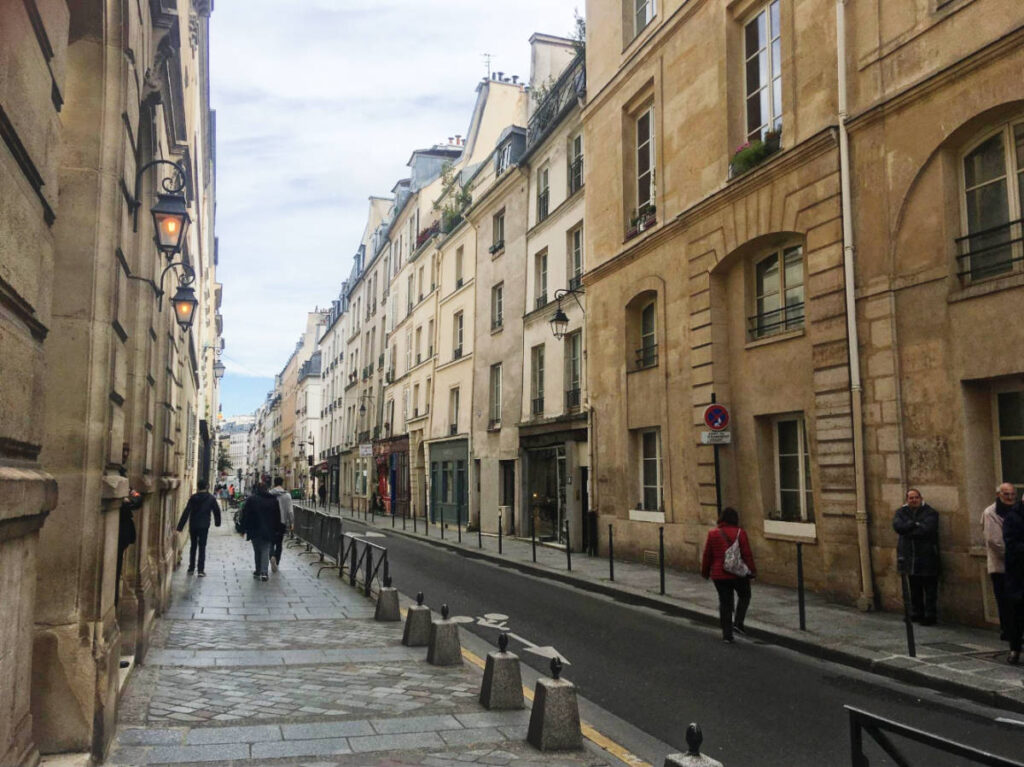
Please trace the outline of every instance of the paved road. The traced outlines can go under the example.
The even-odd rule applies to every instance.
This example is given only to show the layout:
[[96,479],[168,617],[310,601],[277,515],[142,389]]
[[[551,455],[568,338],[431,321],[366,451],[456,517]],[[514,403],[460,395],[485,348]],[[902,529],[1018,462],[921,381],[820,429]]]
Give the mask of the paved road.
[[[740,640],[734,645],[724,645],[717,630],[471,558],[384,531],[392,575],[401,592],[411,595],[422,589],[432,609],[448,603],[453,614],[474,618],[464,627],[495,644],[499,629],[479,624],[483,615],[507,616],[507,630],[538,646],[553,646],[571,662],[564,675],[576,683],[583,696],[654,736],[685,751],[683,731],[689,721],[700,721],[705,733],[705,751],[730,766],[787,767],[849,764],[849,735],[844,703],[1011,758],[1024,759],[1024,716],[1007,713],[1021,725],[996,723],[1003,712],[852,669],[812,659],[765,643]],[[906,753],[916,757],[914,764],[961,765],[966,763],[906,744]],[[526,651],[525,645],[513,638],[512,649],[534,668],[546,672],[548,659]],[[892,764],[872,745],[872,765]],[[756,585],[751,613],[757,614]]]

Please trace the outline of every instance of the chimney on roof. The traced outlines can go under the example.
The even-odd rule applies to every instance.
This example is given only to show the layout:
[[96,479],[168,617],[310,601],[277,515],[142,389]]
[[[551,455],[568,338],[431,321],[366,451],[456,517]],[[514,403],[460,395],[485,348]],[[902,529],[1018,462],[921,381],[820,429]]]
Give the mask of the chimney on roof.
[[498,70],[497,74],[497,78],[499,82],[504,82],[504,76],[503,78],[504,73]]
[[519,75],[512,75],[511,77],[513,85],[514,84],[518,84]]
[[455,142],[457,146],[462,146],[463,142],[461,138],[461,134],[456,134],[455,137]]

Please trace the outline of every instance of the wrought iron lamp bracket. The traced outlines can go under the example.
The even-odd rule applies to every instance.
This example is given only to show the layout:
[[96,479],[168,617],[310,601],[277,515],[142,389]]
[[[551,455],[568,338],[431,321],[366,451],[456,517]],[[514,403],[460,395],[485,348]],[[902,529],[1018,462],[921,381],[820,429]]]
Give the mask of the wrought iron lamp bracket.
[[141,166],[136,173],[133,199],[131,203],[133,219],[133,232],[137,232],[138,211],[141,206],[140,193],[142,176],[148,169],[162,165],[167,165],[174,168],[174,173],[167,176],[161,180],[160,186],[165,194],[181,194],[185,189],[187,177],[185,167],[179,162],[163,159],[155,159]]

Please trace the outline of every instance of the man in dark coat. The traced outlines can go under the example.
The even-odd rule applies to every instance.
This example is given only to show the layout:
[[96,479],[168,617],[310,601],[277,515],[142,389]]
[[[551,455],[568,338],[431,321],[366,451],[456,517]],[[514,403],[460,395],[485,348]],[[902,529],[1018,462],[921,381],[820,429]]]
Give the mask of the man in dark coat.
[[252,544],[255,562],[253,577],[265,581],[269,578],[269,560],[271,548],[277,529],[280,524],[280,506],[277,498],[268,491],[267,480],[263,478],[257,486],[253,494],[246,499],[243,509],[242,525],[246,535]]
[[899,536],[897,551],[899,572],[908,576],[911,596],[911,619],[924,625],[933,625],[937,618],[937,591],[939,568],[939,517],[936,511],[923,501],[921,493],[916,488],[910,488],[906,495],[906,504],[896,511],[892,526]]
[[1009,509],[1003,520],[1003,534],[1005,550],[1005,565],[1004,596],[1010,615],[1009,638],[1010,646],[1009,663],[1016,665],[1020,663],[1022,644],[1024,637],[1024,512],[1020,502]]
[[196,556],[198,548],[198,576],[205,577],[205,555],[208,534],[212,516],[218,528],[221,524],[220,507],[213,495],[207,491],[209,482],[205,479],[199,479],[197,483],[197,492],[191,496],[177,525],[177,531],[182,531],[188,521],[191,545],[190,544],[188,575],[196,571]]

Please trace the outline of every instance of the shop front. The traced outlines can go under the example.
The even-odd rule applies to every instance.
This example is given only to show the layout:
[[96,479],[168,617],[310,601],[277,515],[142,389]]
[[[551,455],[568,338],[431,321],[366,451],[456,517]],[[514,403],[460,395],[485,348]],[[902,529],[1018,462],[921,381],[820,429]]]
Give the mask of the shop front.
[[561,421],[534,426],[520,426],[520,442],[524,489],[519,522],[520,535],[527,536],[535,533],[539,540],[565,544],[568,539],[575,550],[588,549],[593,532],[587,518],[589,471],[585,420],[578,425],[572,421]]
[[376,470],[376,485],[372,493],[378,500],[378,508],[383,508],[384,513],[393,514],[397,516],[408,516],[410,509],[409,435],[402,435],[394,438],[379,440],[373,444],[373,459]]
[[430,467],[429,506],[430,520],[435,523],[452,525],[459,524],[466,525],[468,517],[468,441],[464,439],[430,443],[428,447]]

